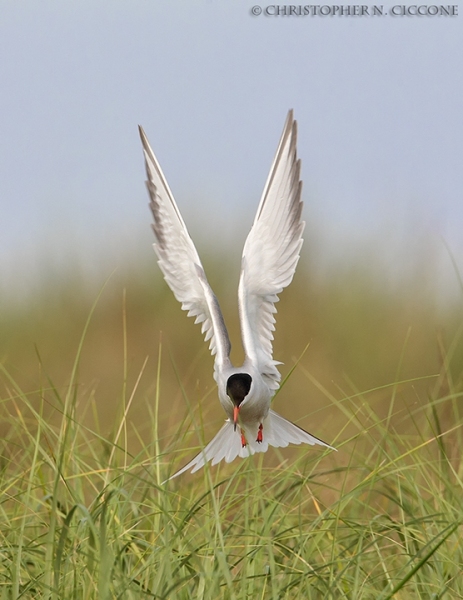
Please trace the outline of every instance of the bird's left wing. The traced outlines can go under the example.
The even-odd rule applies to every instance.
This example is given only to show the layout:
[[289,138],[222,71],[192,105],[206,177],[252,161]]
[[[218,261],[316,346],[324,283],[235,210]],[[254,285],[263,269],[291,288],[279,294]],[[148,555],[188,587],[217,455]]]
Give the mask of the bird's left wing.
[[258,209],[252,228],[245,243],[242,259],[242,268],[239,286],[239,304],[242,335],[244,348],[247,359],[252,362],[264,377],[271,390],[277,389],[280,379],[280,374],[275,366],[280,363],[273,360],[272,344],[276,309],[274,305],[278,300],[278,295],[292,280],[299,257],[304,223],[301,219],[302,203],[301,199],[300,162],[297,158],[296,148],[297,130],[292,111],[289,111],[282,135]]
[[154,219],[152,226],[156,240],[154,248],[158,257],[158,263],[169,286],[184,310],[188,310],[188,316],[196,316],[195,323],[202,323],[202,330],[206,341],[210,340],[210,349],[215,358],[215,374],[219,368],[229,365],[230,343],[228,334],[218,302],[208,282],[198,254],[185,225],[170,189],[142,128],[139,128],[145,160],[147,179],[146,185],[151,199],[150,206]]

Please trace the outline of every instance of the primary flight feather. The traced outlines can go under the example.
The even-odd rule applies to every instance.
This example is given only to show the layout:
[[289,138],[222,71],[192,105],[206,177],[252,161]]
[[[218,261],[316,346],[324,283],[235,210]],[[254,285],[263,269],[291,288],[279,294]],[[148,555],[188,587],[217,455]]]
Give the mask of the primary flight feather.
[[200,324],[211,351],[215,355],[214,376],[218,386],[219,399],[229,419],[214,438],[195,458],[168,479],[173,478],[188,470],[195,472],[211,460],[213,466],[222,460],[230,462],[238,456],[244,457],[257,452],[265,452],[269,446],[284,447],[291,443],[330,446],[269,409],[271,400],[279,385],[281,376],[277,368],[278,362],[274,360],[272,343],[278,294],[291,283],[299,259],[304,223],[301,219],[302,212],[300,166],[296,151],[297,127],[290,110],[253,224],[244,246],[238,294],[240,322],[245,358],[242,367],[234,367],[229,359],[231,344],[219,304],[208,282],[200,259],[165,178],[143,130],[139,127],[145,160],[150,206],[154,219],[155,249],[160,267],[169,286],[184,310]]

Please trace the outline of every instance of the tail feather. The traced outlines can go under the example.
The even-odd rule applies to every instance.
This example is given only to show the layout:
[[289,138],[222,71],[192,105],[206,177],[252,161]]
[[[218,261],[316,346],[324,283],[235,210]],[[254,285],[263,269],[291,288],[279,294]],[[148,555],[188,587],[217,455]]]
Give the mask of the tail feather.
[[285,447],[292,443],[297,445],[304,443],[311,445],[321,445],[335,451],[333,447],[312,435],[275,412],[270,410],[263,424],[263,440],[260,444],[256,440],[257,428],[255,432],[246,426],[242,427],[246,436],[247,445],[242,448],[240,431],[235,429],[233,423],[228,419],[218,433],[204,449],[186,465],[162,483],[165,483],[189,470],[193,473],[197,471],[210,461],[213,466],[224,460],[228,463],[232,462],[237,456],[244,458],[258,452],[266,452],[269,446],[278,447]]
[[212,461],[212,467],[224,459],[227,463],[232,462],[237,456],[246,457],[252,453],[246,447],[242,449],[239,431],[234,431],[234,425],[231,421],[227,420],[223,426],[207,446],[185,466],[162,483],[165,483],[174,478],[191,469],[192,474],[204,466],[207,462]]
[[283,417],[274,411],[270,410],[268,415],[264,422],[264,438],[266,435],[268,444],[274,447],[286,447],[290,443],[298,445],[303,443],[311,445],[320,445],[328,448],[332,450],[337,450],[320,439],[312,435],[303,429]]

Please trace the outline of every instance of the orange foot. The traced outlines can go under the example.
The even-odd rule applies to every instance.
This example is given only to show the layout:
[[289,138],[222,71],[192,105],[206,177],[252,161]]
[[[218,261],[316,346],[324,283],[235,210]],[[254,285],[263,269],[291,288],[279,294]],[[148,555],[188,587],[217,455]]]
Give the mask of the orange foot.
[[247,442],[244,434],[242,430],[241,431],[241,443],[242,447],[245,447],[247,444]]
[[256,441],[259,443],[262,443],[263,439],[263,427],[262,423],[261,423],[258,430],[257,437]]

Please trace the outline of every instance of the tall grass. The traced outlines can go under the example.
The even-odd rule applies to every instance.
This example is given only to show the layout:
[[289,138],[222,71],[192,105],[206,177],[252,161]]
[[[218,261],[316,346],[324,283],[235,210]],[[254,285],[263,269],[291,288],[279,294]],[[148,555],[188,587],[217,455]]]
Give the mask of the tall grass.
[[[408,434],[398,433],[370,407],[367,393],[340,399],[337,406],[358,431],[338,444],[338,455],[303,447],[292,460],[287,460],[286,451],[275,452],[277,462],[268,467],[264,455],[204,471],[161,486],[159,481],[171,471],[169,454],[159,452],[159,439],[154,435],[136,456],[126,446],[127,410],[121,413],[116,434],[108,439],[78,423],[75,418],[79,395],[74,384],[63,399],[51,385],[35,392],[42,400],[38,411],[5,371],[13,407],[8,436],[3,440],[0,597],[5,598],[332,598],[463,598],[462,557],[463,490],[461,393],[451,392],[418,405],[412,401],[400,418],[407,422]],[[53,397],[63,416],[58,426],[52,426],[42,417],[45,397]],[[453,426],[443,431],[440,415],[450,410],[454,417]],[[151,432],[158,429],[158,414],[152,410]],[[395,412],[393,384],[389,389],[391,415]],[[196,450],[185,447],[185,457]]]
[[[196,452],[223,420],[213,387],[202,382],[202,362],[210,368],[198,331],[191,329],[193,359],[189,360],[167,343],[151,344],[150,354],[133,352],[133,342],[155,334],[156,325],[146,332],[134,316],[144,311],[143,291],[133,299],[128,285],[127,297],[121,293],[114,304],[105,300],[106,288],[91,311],[74,297],[76,318],[69,322],[54,308],[56,334],[49,330],[55,355],[40,342],[33,360],[14,362],[14,344],[2,350],[0,599],[130,599],[148,598],[177,599],[394,598],[463,598],[463,484],[463,437],[461,347],[457,325],[450,344],[440,332],[428,349],[422,331],[416,340],[396,302],[401,319],[379,326],[381,337],[366,359],[358,339],[369,340],[379,333],[353,319],[343,332],[356,348],[346,364],[351,370],[332,381],[326,364],[339,361],[341,344],[326,345],[337,333],[327,316],[334,305],[322,302],[307,354],[293,361],[286,358],[303,351],[306,322],[299,320],[299,336],[280,348],[291,372],[275,402],[277,410],[292,418],[303,416],[302,424],[337,447],[337,453],[306,447],[276,451],[204,470],[161,485],[164,478]],[[364,356],[366,372],[383,350],[381,343],[392,349],[384,371],[373,370],[373,386],[356,367]],[[284,332],[294,314],[291,304],[313,314],[319,302],[310,303],[296,285],[296,297],[285,306],[292,314],[278,321]],[[94,325],[114,317],[118,324],[109,345],[98,346]],[[163,338],[190,340],[186,318]],[[434,329],[424,305],[414,316],[426,331]],[[324,333],[324,363],[316,363],[317,328]],[[370,299],[369,310],[385,316],[392,309]],[[116,353],[119,367],[110,369],[111,384],[104,368],[105,353],[111,365]],[[354,312],[351,288],[348,295],[339,292],[336,302],[350,298],[349,311]],[[53,357],[61,352],[67,358],[58,370]],[[89,375],[96,364],[103,371],[100,381]],[[365,310],[365,296],[358,293],[359,311]],[[159,296],[155,305],[168,312]],[[13,318],[8,340],[15,338]],[[37,331],[49,323],[44,317]],[[29,310],[45,312],[43,305]]]

